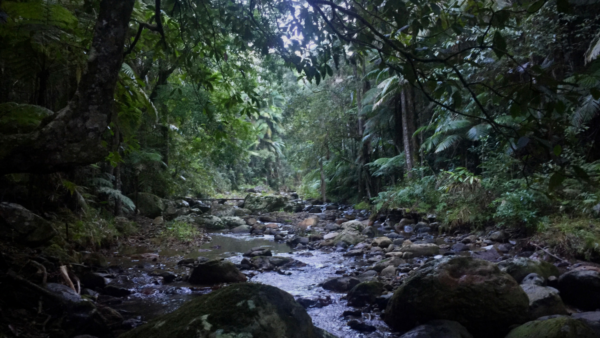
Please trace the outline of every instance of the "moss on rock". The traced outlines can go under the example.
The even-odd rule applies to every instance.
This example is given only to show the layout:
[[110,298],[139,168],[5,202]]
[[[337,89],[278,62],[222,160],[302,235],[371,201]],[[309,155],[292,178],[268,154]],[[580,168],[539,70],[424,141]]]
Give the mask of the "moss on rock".
[[524,324],[512,330],[505,338],[590,338],[597,337],[593,330],[584,323],[583,321],[566,316],[558,316],[550,318],[532,321]]
[[230,283],[245,282],[247,279],[245,275],[239,271],[235,265],[229,261],[213,260],[198,265],[194,268],[188,281],[193,284],[204,284],[208,285],[222,283]]
[[161,198],[155,195],[148,193],[142,193],[137,193],[137,199],[135,195],[132,199],[137,204],[137,208],[141,215],[151,218],[161,216],[164,209],[164,204]]
[[38,246],[48,242],[57,234],[52,224],[29,210],[20,205],[12,203],[0,203],[0,237],[13,241],[17,241],[30,246]]
[[272,286],[256,284],[245,283],[227,287],[196,299],[183,305],[180,309],[174,312],[160,317],[121,336],[123,338],[169,338],[173,337],[184,338],[191,337],[196,338],[223,337],[234,338],[320,338],[325,336],[321,330],[314,327],[311,319],[304,308],[297,303],[290,294]]
[[376,281],[370,282],[363,282],[357,285],[350,290],[347,296],[348,304],[352,306],[362,307],[368,304],[372,304],[376,302],[377,297],[381,295],[383,291],[383,284]]
[[254,213],[261,212],[271,212],[278,211],[286,206],[288,199],[284,196],[276,196],[272,195],[262,196],[259,194],[250,194],[245,197],[244,203],[244,208],[249,210]]
[[525,276],[531,273],[535,273],[544,278],[547,279],[551,276],[559,276],[559,271],[557,267],[548,262],[535,260],[523,257],[516,257],[506,261],[499,262],[498,265],[502,271],[504,271],[510,275],[519,283],[521,283]]
[[454,320],[460,323],[476,336],[489,337],[500,337],[507,332],[510,325],[523,323],[526,319],[529,305],[528,297],[511,276],[501,271],[493,263],[468,257],[458,257],[454,258],[445,258],[427,263],[405,282],[395,293],[388,305],[384,318],[385,322],[393,328],[399,330],[407,330],[420,323],[438,319]]

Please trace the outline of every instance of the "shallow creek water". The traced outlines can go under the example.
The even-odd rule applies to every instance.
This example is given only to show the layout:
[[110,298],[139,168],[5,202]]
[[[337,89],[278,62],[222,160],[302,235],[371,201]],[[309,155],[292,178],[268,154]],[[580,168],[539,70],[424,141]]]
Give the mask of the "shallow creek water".
[[307,310],[315,325],[339,337],[395,337],[379,317],[374,315],[363,314],[363,321],[378,328],[376,332],[365,334],[350,329],[346,324],[347,320],[342,317],[343,311],[356,309],[347,306],[342,298],[345,294],[331,292],[323,289],[317,284],[331,277],[341,276],[335,272],[348,271],[365,264],[361,259],[344,257],[338,252],[324,252],[317,250],[306,250],[293,252],[287,244],[274,242],[273,236],[256,237],[248,235],[239,235],[220,233],[212,233],[212,241],[199,247],[179,249],[166,247],[153,251],[146,247],[125,247],[114,253],[111,264],[121,268],[111,270],[113,279],[109,284],[130,289],[134,293],[121,301],[115,300],[110,306],[126,313],[126,317],[138,318],[147,321],[159,315],[173,311],[187,301],[212,291],[211,287],[194,285],[181,281],[164,284],[156,274],[162,271],[170,271],[181,277],[189,273],[189,268],[177,266],[178,261],[185,258],[195,258],[201,256],[211,259],[221,257],[238,264],[243,258],[242,254],[254,247],[266,245],[271,247],[273,255],[291,257],[308,265],[290,270],[291,275],[284,275],[273,272],[242,271],[248,275],[250,282],[269,284],[286,291],[295,297],[321,298],[330,304],[320,308],[311,308]]

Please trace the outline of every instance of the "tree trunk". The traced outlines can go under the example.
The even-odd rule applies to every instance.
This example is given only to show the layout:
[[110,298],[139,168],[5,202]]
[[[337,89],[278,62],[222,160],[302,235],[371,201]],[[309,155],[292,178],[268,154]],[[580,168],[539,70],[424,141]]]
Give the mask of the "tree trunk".
[[412,137],[414,133],[414,115],[412,102],[411,93],[409,88],[404,88],[401,93],[402,109],[402,126],[404,149],[406,161],[406,165],[407,173],[408,178],[412,178],[412,170],[414,167],[414,147]]
[[[354,74],[356,82],[356,89],[358,120],[358,129],[360,148],[358,158],[359,167],[358,172],[359,181],[358,188],[359,197],[361,198],[366,195],[371,200],[371,194],[370,187],[372,182],[368,169],[366,169],[366,165],[370,160],[370,140],[364,140],[365,132],[364,119],[361,114],[363,109],[362,101],[364,92],[368,90],[369,85],[368,82],[363,82],[359,76],[358,67],[358,59],[354,66]],[[365,77],[365,64],[363,59],[362,64],[361,77]],[[363,188],[363,183],[364,185],[364,191]]]
[[64,170],[77,165],[91,164],[104,160],[108,151],[101,141],[101,137],[106,130],[112,109],[115,86],[122,63],[125,39],[128,31],[128,26],[135,0],[102,0],[95,28],[86,71],[72,100],[48,121],[43,121],[42,125],[34,132],[27,134],[0,135],[0,174],[33,172],[46,173]]
[[[115,180],[114,186],[115,190],[121,191],[122,186],[121,177],[121,163],[118,163],[114,170],[113,169]],[[121,137],[120,132],[118,127],[114,128],[113,148],[113,152],[118,154],[120,146],[121,141]],[[115,198],[114,205],[114,216],[121,216],[122,212],[122,204],[120,198]]]
[[[119,163],[115,169],[115,189],[121,191],[122,186],[121,179],[121,163]],[[122,214],[122,203],[121,199],[117,198],[116,198],[114,202],[114,216],[121,216]]]
[[321,194],[323,201],[323,203],[327,203],[326,192],[326,182],[323,165],[323,159],[321,159],[319,160],[320,170],[320,183]]

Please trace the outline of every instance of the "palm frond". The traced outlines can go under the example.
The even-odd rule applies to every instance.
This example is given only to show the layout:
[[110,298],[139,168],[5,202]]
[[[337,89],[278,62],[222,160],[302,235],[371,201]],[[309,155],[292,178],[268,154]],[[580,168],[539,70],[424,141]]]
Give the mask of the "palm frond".
[[459,135],[449,135],[442,141],[438,144],[435,153],[438,153],[443,151],[451,147],[460,141],[463,138]]
[[582,105],[577,109],[574,114],[572,120],[573,125],[580,127],[591,120],[600,110],[600,100],[595,100],[592,95],[588,95],[583,101]]

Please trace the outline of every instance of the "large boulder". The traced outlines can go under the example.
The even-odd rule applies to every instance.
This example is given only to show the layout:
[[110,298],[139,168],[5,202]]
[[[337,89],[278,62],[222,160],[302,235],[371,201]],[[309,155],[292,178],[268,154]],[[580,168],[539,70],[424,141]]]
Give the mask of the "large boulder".
[[547,280],[551,276],[559,277],[559,272],[557,267],[550,263],[545,261],[541,261],[523,257],[515,257],[515,258],[499,262],[498,265],[502,271],[504,271],[511,275],[518,283],[521,283],[524,277],[532,273],[535,273]]
[[459,323],[454,321],[442,320],[435,320],[423,325],[421,325],[404,334],[399,338],[472,338],[472,335],[468,332],[466,328]]
[[163,216],[165,220],[170,221],[174,219],[178,216],[180,215],[178,207],[177,209],[177,204],[175,201],[171,200],[163,199],[164,210],[163,211]]
[[352,277],[333,277],[319,284],[322,287],[327,290],[338,292],[346,292],[350,290],[360,283],[359,279]]
[[600,269],[594,266],[583,266],[565,273],[560,276],[558,282],[558,288],[561,293],[561,297],[567,304],[575,306],[581,310],[590,311],[594,311],[600,309]]
[[369,281],[367,282],[363,282],[353,287],[349,292],[347,296],[348,304],[349,305],[357,307],[361,307],[366,305],[375,303],[378,297],[382,294],[383,290],[383,284],[379,282],[375,281]]
[[567,312],[562,300],[557,289],[550,287],[531,284],[522,285],[522,287],[529,299],[529,311],[531,319],[536,319],[545,316],[562,314],[566,316]]
[[505,338],[592,338],[597,336],[591,328],[586,325],[584,321],[572,318],[568,316],[553,316],[546,319],[541,319],[529,322],[517,327],[510,332]]
[[194,222],[200,226],[205,228],[209,230],[216,230],[225,229],[226,227],[223,221],[218,217],[211,215],[202,215],[194,217]]
[[20,242],[27,245],[35,246],[45,244],[56,235],[56,232],[50,223],[34,213],[20,205],[12,203],[0,203],[0,237]]
[[242,226],[246,226],[246,221],[239,217],[235,216],[226,216],[221,218],[222,221],[225,226],[230,228],[234,228]]
[[278,211],[284,208],[288,199],[284,196],[276,196],[272,195],[262,196],[258,194],[250,194],[245,197],[244,203],[244,208],[251,210],[253,213]]
[[251,214],[251,212],[249,209],[241,208],[235,208],[233,211],[233,216],[242,217],[247,216]]
[[283,209],[287,212],[293,213],[297,212],[301,212],[305,207],[304,203],[301,201],[300,201],[294,200],[296,201],[291,201],[287,202]]
[[160,197],[149,193],[141,192],[136,194],[138,195],[131,198],[136,204],[137,209],[141,215],[151,218],[155,218],[162,215],[162,213],[165,208],[163,201]]
[[210,211],[210,214],[219,217],[234,216],[235,212],[235,207],[231,205],[221,204],[213,204]]
[[499,337],[506,333],[510,325],[522,323],[526,320],[529,302],[526,294],[510,275],[500,271],[498,267],[492,263],[467,257],[446,258],[428,262],[403,284],[395,293],[388,305],[384,318],[387,324],[396,330],[407,330],[420,323],[438,319],[454,320],[460,323],[476,336]]
[[169,338],[173,337],[184,338],[278,338],[322,338],[331,336],[314,326],[310,317],[302,306],[297,303],[291,295],[277,288],[268,285],[244,283],[227,287],[197,298],[185,304],[179,309],[169,314],[160,317],[121,336],[123,338]]
[[188,281],[193,284],[200,284],[209,285],[221,283],[230,283],[245,282],[247,279],[245,275],[239,271],[235,265],[229,261],[219,260],[212,260],[198,265],[193,269]]
[[252,231],[252,227],[251,227],[247,225],[242,225],[231,229],[232,234],[233,233],[239,234],[248,233],[248,234]]
[[588,312],[576,313],[572,314],[572,317],[578,319],[582,320],[584,322],[595,332],[598,337],[600,337],[600,311],[596,311],[592,312]]
[[352,245],[356,244],[361,241],[362,237],[361,233],[364,229],[364,224],[359,221],[350,221],[341,224],[342,230],[333,240],[334,244],[338,245],[341,244],[348,245]]

